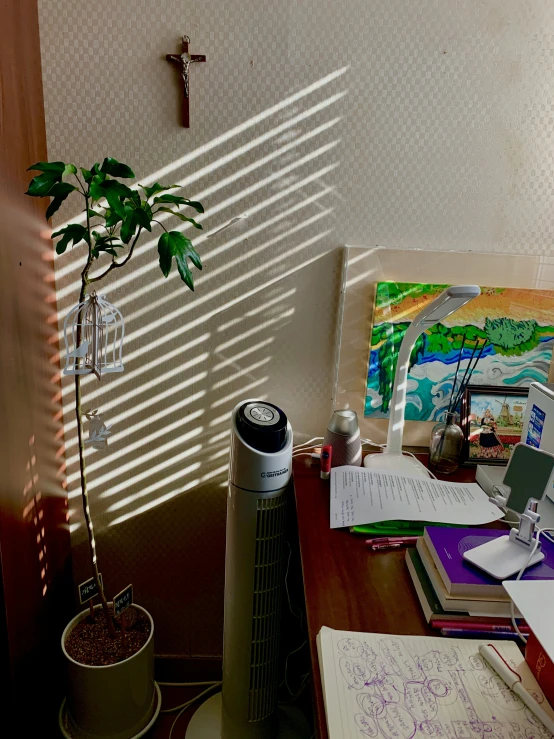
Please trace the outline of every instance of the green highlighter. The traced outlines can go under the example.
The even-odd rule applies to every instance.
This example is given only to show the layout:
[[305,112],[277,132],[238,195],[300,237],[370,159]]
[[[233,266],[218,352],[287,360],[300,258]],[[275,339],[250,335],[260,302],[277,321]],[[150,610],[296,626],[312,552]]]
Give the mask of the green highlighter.
[[423,536],[425,526],[439,526],[456,527],[452,524],[449,524],[409,521],[389,520],[370,524],[354,526],[350,528],[350,532],[358,534],[386,536]]

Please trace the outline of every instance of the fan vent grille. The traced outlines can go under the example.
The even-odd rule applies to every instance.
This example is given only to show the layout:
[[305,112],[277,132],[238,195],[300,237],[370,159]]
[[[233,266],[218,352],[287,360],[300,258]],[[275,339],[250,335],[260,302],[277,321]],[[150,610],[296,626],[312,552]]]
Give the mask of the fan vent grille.
[[277,704],[277,681],[279,633],[285,533],[286,495],[281,495],[277,497],[258,501],[257,516],[252,633],[252,641],[250,667],[249,721],[259,721],[271,715]]

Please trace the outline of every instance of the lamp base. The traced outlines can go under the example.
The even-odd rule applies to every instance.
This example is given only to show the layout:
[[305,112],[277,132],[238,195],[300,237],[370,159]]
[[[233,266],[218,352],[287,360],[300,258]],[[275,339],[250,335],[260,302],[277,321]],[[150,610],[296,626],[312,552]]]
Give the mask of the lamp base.
[[366,455],[364,462],[365,467],[403,474],[421,477],[431,477],[429,470],[416,458],[399,454],[382,452],[384,453],[370,454]]

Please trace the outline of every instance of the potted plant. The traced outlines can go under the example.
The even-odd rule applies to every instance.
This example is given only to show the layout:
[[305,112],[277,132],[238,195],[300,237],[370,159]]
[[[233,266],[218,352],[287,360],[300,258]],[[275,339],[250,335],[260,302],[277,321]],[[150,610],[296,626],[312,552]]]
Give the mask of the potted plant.
[[[86,372],[86,356],[76,360],[75,383],[75,409],[77,425],[82,503],[88,538],[91,574],[101,604],[77,615],[67,626],[62,636],[62,647],[68,672],[66,706],[60,713],[60,727],[65,736],[112,739],[127,739],[144,734],[159,711],[159,693],[153,679],[153,621],[148,611],[136,605],[116,620],[106,597],[100,577],[87,486],[80,371]],[[198,229],[203,227],[178,209],[183,206],[202,214],[203,205],[167,191],[179,186],[155,184],[130,188],[120,180],[136,177],[130,167],[108,157],[88,170],[65,162],[39,162],[28,169],[40,172],[31,181],[26,194],[33,197],[51,197],[45,218],[50,218],[70,194],[77,193],[84,201],[84,218],[82,223],[70,223],[54,233],[57,254],[63,254],[69,245],[83,248],[83,266],[80,276],[79,304],[85,304],[88,288],[128,263],[144,230],[151,232],[155,225],[163,229],[158,241],[158,255],[161,272],[167,277],[175,260],[180,277],[190,290],[195,290],[189,263],[202,270],[202,263],[190,240],[178,231],[168,231],[160,220],[160,214],[171,214]],[[87,344],[82,338],[82,321],[76,321],[75,349]],[[101,259],[104,263],[103,269],[97,270]]]

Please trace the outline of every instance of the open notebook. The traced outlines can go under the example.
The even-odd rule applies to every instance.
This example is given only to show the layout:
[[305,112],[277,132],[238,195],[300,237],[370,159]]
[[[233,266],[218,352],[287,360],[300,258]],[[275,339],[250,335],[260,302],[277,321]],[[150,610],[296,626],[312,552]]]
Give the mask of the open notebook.
[[[413,737],[445,739],[548,739],[551,735],[532,713],[486,664],[478,652],[479,640],[455,639],[342,632],[323,627],[317,638],[317,642],[327,720],[329,739],[409,739]],[[544,698],[517,645],[508,641],[490,641],[521,676],[524,686],[554,719],[554,713]]]

